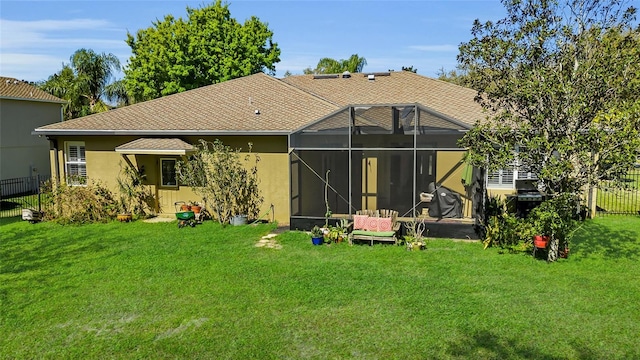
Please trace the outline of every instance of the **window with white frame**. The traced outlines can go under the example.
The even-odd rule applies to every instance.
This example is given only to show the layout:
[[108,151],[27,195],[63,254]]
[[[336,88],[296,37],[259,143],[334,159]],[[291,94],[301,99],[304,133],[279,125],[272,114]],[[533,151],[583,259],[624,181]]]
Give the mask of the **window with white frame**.
[[177,181],[176,166],[176,158],[160,158],[161,172],[161,185],[167,187],[177,187],[178,185]]
[[87,181],[86,158],[85,142],[68,142],[66,145],[65,164],[66,180],[68,185],[86,185]]
[[504,169],[501,169],[487,174],[486,184],[487,182],[487,188],[494,189],[515,189],[515,180],[520,179],[537,179],[537,176],[528,169],[528,167],[523,164],[518,160],[517,155],[518,152],[524,149],[516,146],[516,158],[515,162]]

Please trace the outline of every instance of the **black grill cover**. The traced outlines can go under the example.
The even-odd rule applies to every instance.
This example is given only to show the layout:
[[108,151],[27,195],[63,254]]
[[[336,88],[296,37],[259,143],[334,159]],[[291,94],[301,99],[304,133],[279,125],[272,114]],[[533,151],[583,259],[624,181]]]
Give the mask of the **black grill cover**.
[[462,218],[462,201],[460,195],[443,186],[436,187],[434,183],[430,183],[428,191],[434,195],[433,200],[429,203],[428,212],[430,217],[443,218]]

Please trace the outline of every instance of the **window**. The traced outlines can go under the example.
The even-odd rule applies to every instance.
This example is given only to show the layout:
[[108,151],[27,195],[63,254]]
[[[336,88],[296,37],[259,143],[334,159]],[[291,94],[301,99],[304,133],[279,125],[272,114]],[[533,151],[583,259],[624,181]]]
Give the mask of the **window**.
[[176,159],[170,158],[160,158],[161,166],[161,185],[171,187],[177,187],[176,163]]
[[84,142],[70,142],[66,144],[66,155],[65,162],[66,180],[69,185],[86,185],[87,179],[85,148]]
[[[487,174],[487,187],[494,189],[515,189],[515,180],[520,179],[537,179],[537,176],[528,169],[528,167],[523,164],[516,158],[515,163],[506,168]],[[524,148],[520,147],[516,147],[516,153],[523,150]]]

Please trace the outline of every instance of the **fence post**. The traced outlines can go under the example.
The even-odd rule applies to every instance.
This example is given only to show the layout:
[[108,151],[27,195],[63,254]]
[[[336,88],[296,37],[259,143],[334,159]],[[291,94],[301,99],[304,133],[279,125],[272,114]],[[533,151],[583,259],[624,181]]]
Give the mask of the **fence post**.
[[40,212],[42,211],[41,204],[41,191],[40,186],[41,186],[39,174],[36,174],[36,183],[37,181],[36,189],[38,196],[38,211]]

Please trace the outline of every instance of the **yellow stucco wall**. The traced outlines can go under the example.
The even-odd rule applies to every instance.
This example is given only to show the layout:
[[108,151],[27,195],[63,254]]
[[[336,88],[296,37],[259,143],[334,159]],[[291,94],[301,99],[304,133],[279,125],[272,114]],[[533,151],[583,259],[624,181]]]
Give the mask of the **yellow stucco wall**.
[[[58,154],[59,173],[64,180],[65,170],[65,152],[67,142],[85,141],[87,174],[90,181],[98,182],[117,193],[117,177],[120,171],[120,164],[125,164],[123,156],[127,157],[137,168],[144,166],[145,172],[147,178],[146,183],[157,197],[160,204],[160,215],[169,216],[174,216],[175,211],[174,202],[179,201],[203,201],[187,186],[171,187],[160,187],[160,158],[179,158],[179,156],[166,155],[122,155],[113,151],[116,147],[138,138],[123,136],[86,136],[81,138],[77,137],[58,137]],[[273,203],[274,209],[274,219],[280,223],[285,224],[289,222],[289,165],[286,136],[230,136],[226,137],[218,137],[226,145],[248,149],[247,142],[253,142],[253,152],[261,156],[258,165],[259,186],[265,199],[260,214],[265,214]],[[182,139],[193,144],[198,143],[198,137]],[[206,140],[212,141],[216,138],[208,138]],[[271,214],[264,219],[271,219]]]
[[437,151],[436,172],[436,183],[448,188],[461,196],[463,208],[463,217],[472,217],[472,200],[464,186],[462,179],[463,173],[466,165],[463,160],[465,151]]

